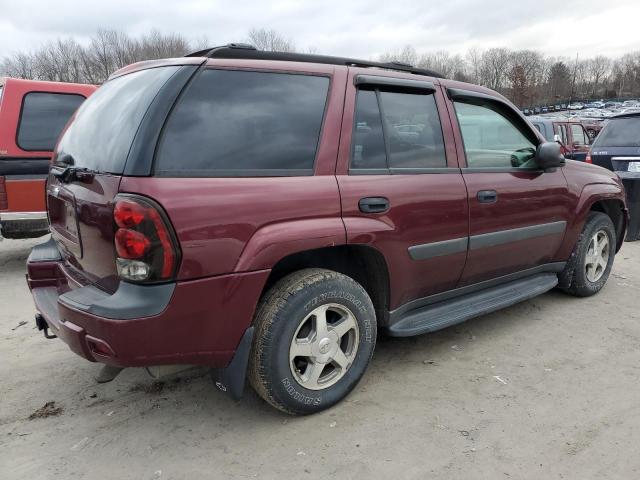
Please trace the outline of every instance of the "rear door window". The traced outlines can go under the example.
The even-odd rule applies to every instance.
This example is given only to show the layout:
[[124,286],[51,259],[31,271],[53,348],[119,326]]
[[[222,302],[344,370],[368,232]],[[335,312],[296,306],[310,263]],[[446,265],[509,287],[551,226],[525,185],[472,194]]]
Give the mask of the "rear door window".
[[312,174],[320,135],[329,85],[329,77],[298,74],[209,69],[202,72],[187,89],[167,121],[155,161],[155,174],[167,176],[283,176]]
[[589,145],[588,137],[582,126],[577,124],[571,124],[571,132],[574,145],[579,146]]
[[369,169],[373,173],[419,173],[420,169],[446,168],[447,164],[442,130],[434,95],[430,93],[412,93],[393,91],[360,89],[357,94],[355,118],[350,169],[357,173],[365,173]]
[[63,129],[73,114],[85,99],[83,95],[39,92],[31,92],[24,96],[18,128],[17,139],[17,144],[23,151],[52,151]]

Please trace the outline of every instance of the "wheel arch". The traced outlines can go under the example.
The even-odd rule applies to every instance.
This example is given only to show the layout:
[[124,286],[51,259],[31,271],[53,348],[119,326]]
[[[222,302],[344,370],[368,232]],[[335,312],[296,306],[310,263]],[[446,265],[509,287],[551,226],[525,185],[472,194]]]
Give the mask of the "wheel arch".
[[376,313],[378,325],[383,326],[388,323],[389,299],[390,284],[388,267],[385,259],[381,252],[371,246],[361,245],[339,245],[335,246],[300,251],[281,258],[274,266],[264,286],[261,297],[279,280],[289,274],[304,268],[324,268],[338,272],[348,276],[361,284],[372,300]]
[[589,208],[589,211],[596,211],[606,214],[611,219],[616,231],[617,243],[616,248],[616,252],[619,251],[624,241],[627,221],[627,215],[624,203],[618,199],[607,198],[603,199],[598,199],[592,202]]

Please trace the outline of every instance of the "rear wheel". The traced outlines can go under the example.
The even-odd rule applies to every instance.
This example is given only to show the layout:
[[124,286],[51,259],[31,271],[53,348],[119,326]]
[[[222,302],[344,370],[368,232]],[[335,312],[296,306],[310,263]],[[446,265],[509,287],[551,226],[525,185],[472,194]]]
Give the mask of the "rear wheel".
[[583,297],[592,295],[600,291],[608,279],[614,260],[616,245],[616,232],[612,221],[606,214],[599,212],[590,212],[582,232],[575,247],[571,258],[565,270],[561,275],[561,283],[565,284],[563,290],[573,295]]
[[318,269],[305,269],[283,278],[270,289],[261,302],[255,318],[256,335],[250,358],[249,379],[258,394],[274,407],[289,414],[309,414],[328,408],[343,399],[357,384],[367,367],[374,349],[377,329],[373,305],[365,290],[351,278],[333,271]]

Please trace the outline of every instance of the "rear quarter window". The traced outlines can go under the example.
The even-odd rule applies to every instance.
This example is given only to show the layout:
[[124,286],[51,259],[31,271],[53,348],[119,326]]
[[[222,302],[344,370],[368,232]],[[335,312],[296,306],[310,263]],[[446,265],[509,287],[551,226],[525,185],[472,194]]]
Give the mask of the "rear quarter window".
[[187,89],[167,121],[155,161],[155,175],[176,176],[283,176],[312,174],[323,119],[329,84],[329,77],[298,74],[209,69],[203,71]]
[[32,92],[26,94],[23,99],[16,140],[18,147],[26,151],[52,151],[59,136],[72,115],[83,102],[86,97],[76,94],[49,93],[43,92]]

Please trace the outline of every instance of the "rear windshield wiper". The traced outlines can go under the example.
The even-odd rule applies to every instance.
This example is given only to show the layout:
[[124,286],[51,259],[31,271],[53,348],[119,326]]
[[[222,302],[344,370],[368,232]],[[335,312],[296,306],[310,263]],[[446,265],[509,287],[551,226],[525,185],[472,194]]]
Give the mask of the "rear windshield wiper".
[[64,183],[69,183],[75,180],[86,181],[93,179],[94,175],[99,172],[84,167],[66,166],[55,165],[51,167],[51,174]]

